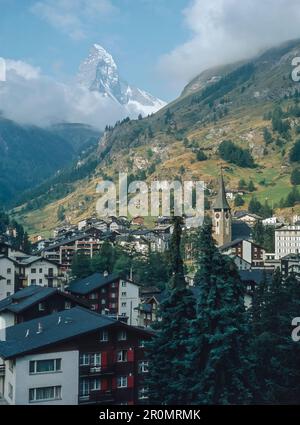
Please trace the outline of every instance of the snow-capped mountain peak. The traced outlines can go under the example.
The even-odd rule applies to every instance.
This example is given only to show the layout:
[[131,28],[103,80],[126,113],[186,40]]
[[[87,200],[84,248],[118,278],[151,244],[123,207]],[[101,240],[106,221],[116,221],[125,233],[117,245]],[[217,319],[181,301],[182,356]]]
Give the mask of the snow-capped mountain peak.
[[121,78],[116,63],[111,54],[98,44],[94,44],[90,50],[89,56],[80,64],[78,79],[80,85],[92,91],[98,92],[104,97],[110,98],[119,104],[127,108],[129,115],[135,115],[139,113],[146,115],[156,111],[166,105],[166,103],[146,92],[128,84],[126,81]]

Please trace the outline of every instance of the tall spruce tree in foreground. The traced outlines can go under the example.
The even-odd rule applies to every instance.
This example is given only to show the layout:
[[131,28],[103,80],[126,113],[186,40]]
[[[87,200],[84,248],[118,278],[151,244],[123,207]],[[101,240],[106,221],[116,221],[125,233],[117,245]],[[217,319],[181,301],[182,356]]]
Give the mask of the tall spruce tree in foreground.
[[155,334],[151,342],[147,344],[149,364],[149,372],[147,378],[147,383],[149,387],[149,395],[150,403],[155,404],[163,404],[167,405],[186,404],[190,403],[188,383],[188,378],[193,372],[187,360],[187,349],[190,323],[195,317],[195,302],[192,292],[186,288],[186,284],[184,276],[184,268],[180,250],[181,236],[181,218],[175,218],[170,252],[171,256],[172,276],[168,284],[166,299],[161,303],[160,310],[160,320],[156,323],[155,330]]
[[244,305],[244,290],[235,266],[229,257],[221,255],[212,238],[212,228],[211,223],[205,223],[200,230],[199,245],[198,271],[195,277],[195,285],[199,288],[196,319],[192,323],[189,345],[191,367],[189,380],[192,402],[196,404],[249,404],[252,400],[252,388],[255,384],[254,375],[248,352],[248,328]]
[[256,358],[256,373],[259,385],[259,397],[258,402],[265,404],[300,404],[300,369],[299,365],[300,351],[300,344],[292,340],[291,334],[292,328],[291,323],[294,318],[299,316],[300,306],[300,283],[292,273],[286,280],[282,278],[280,270],[278,268],[274,274],[272,283],[265,289],[261,297],[260,304],[255,304],[256,315],[255,326],[253,327],[255,334],[252,350],[255,354]]

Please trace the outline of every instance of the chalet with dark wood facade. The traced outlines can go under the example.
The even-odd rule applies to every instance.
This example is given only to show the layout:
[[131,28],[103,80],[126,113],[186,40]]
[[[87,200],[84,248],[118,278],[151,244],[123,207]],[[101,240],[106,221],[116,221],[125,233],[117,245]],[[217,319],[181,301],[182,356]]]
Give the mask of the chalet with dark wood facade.
[[124,323],[80,307],[76,307],[70,310],[59,312],[37,319],[10,327],[0,334],[0,361],[5,372],[0,381],[0,394],[8,404],[40,404],[44,405],[59,404],[73,405],[78,404],[127,404],[147,404],[147,389],[145,383],[145,377],[148,371],[148,364],[145,358],[145,352],[144,343],[151,338],[152,332],[137,327],[129,326]]

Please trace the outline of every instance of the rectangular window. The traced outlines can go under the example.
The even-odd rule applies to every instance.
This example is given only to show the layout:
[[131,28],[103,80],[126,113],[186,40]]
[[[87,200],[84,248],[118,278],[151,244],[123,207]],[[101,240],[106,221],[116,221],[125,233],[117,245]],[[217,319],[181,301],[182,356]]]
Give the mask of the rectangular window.
[[123,341],[127,340],[127,335],[126,331],[123,330],[119,332],[118,335],[118,341]]
[[91,355],[90,356],[90,362],[92,366],[100,366],[101,364],[101,353],[95,353]]
[[31,279],[31,283],[32,285],[36,284],[36,279]]
[[122,297],[126,297],[127,296],[127,292],[122,292]]
[[42,272],[43,274],[43,269],[41,267],[39,270],[40,275]]
[[126,282],[123,281],[122,283],[122,287],[126,287],[126,285],[127,287]]
[[13,397],[13,387],[9,382],[8,387],[8,396],[12,401]]
[[31,271],[32,274],[35,274],[36,273],[36,269],[34,268],[32,268]]
[[114,281],[111,285],[112,288],[115,288],[116,287],[116,283]]
[[100,341],[103,342],[104,342],[108,341],[108,331],[106,330],[104,330],[100,332]]
[[117,352],[117,362],[127,362],[127,350],[121,350]]
[[80,366],[87,366],[91,363],[90,362],[89,354],[81,354],[80,357]]
[[101,383],[100,378],[94,378],[90,379],[86,378],[84,378],[80,380],[80,397],[89,397],[91,391],[97,391],[101,390]]
[[126,302],[122,302],[122,307],[126,307],[127,303]]
[[149,365],[148,361],[139,361],[138,366],[138,373],[140,374],[147,373],[149,370]]
[[8,268],[7,270],[7,274],[11,274],[12,272],[11,268]]
[[91,293],[89,297],[89,299],[93,300],[98,299],[98,294],[96,293]]
[[30,374],[49,373],[53,373],[61,371],[61,359],[51,359],[47,360],[29,361],[29,370]]
[[128,384],[128,380],[127,376],[119,376],[117,379],[117,388],[127,388]]
[[11,279],[7,279],[7,285],[11,285]]
[[62,399],[61,398],[61,386],[52,386],[54,387],[50,387],[34,388],[29,390],[29,402],[49,401]]

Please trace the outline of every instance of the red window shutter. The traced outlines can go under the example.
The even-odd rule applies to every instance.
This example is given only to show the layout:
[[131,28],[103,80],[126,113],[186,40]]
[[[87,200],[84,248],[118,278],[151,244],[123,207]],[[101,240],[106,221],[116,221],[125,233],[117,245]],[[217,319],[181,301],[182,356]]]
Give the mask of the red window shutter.
[[104,391],[108,390],[108,380],[106,379],[102,379],[101,384],[101,390]]
[[127,356],[128,362],[133,362],[134,360],[134,351],[133,349],[129,349],[127,353]]
[[128,388],[133,388],[134,386],[134,377],[135,376],[131,375],[129,376],[128,377]]
[[112,379],[112,388],[113,390],[117,388],[117,379],[118,378],[114,377]]
[[107,352],[102,352],[101,355],[101,361],[102,367],[105,367],[103,368],[107,367]]

